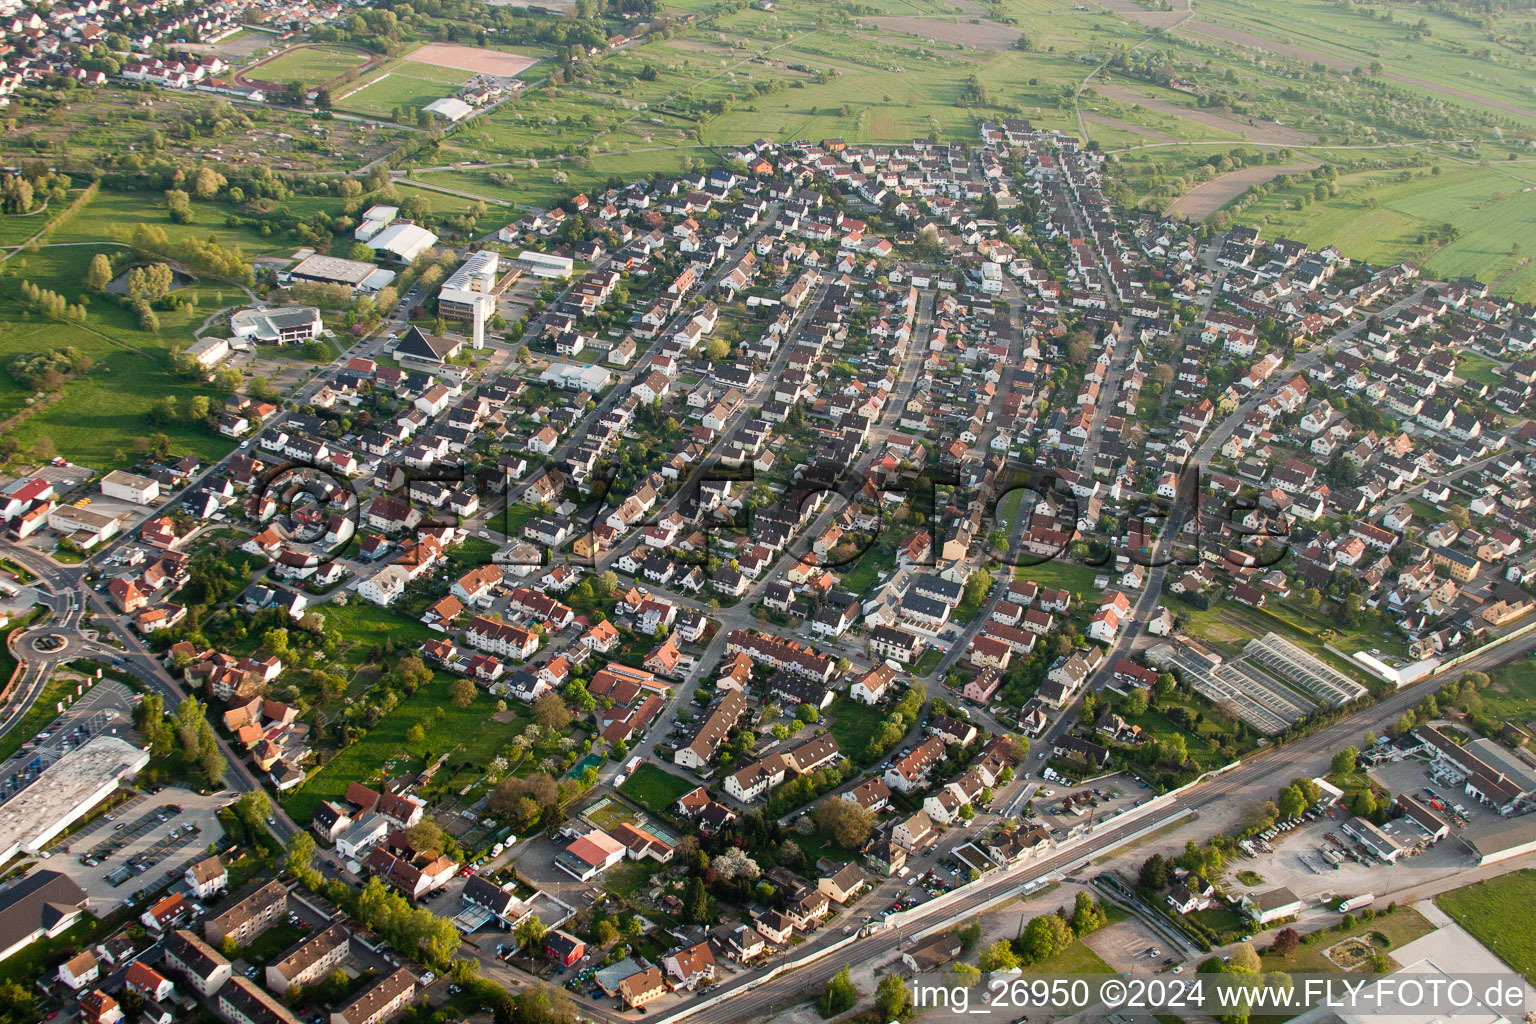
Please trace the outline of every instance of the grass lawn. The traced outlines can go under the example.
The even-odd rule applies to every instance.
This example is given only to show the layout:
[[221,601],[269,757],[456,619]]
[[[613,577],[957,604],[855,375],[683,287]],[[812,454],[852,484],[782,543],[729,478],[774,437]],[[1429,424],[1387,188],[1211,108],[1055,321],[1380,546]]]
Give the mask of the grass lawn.
[[664,866],[647,859],[639,861],[624,861],[609,869],[602,877],[604,888],[615,895],[624,898],[631,898],[645,887],[656,872],[664,870]]
[[1497,363],[1486,357],[1470,353],[1462,353],[1456,363],[1456,374],[1462,378],[1486,384],[1495,389],[1504,382],[1503,370]]
[[642,763],[630,778],[619,787],[619,792],[645,809],[664,818],[672,816],[672,806],[680,797],[696,788],[696,784],[651,763]]
[[381,645],[389,638],[398,650],[408,646],[413,649],[434,635],[423,623],[351,596],[347,605],[325,604],[314,608],[323,615],[328,626],[335,626],[352,646],[344,659],[355,668],[363,661],[369,648],[376,644]]
[[1516,913],[1516,908],[1536,906],[1536,870],[1527,869],[1507,874],[1443,894],[1436,898],[1436,904],[1509,966],[1524,975],[1527,980],[1536,981],[1536,922],[1529,916]]
[[871,740],[880,730],[886,716],[879,707],[865,704],[839,695],[829,711],[830,718],[829,731],[837,743],[844,756],[859,764],[869,763],[872,759],[865,756]]
[[1345,939],[1353,937],[1368,937],[1378,932],[1387,939],[1386,945],[1376,947],[1384,952],[1395,949],[1434,930],[1434,926],[1418,912],[1408,907],[1399,907],[1392,915],[1378,915],[1370,921],[1359,920],[1352,928],[1341,932],[1328,931],[1323,937],[1309,945],[1304,944],[1289,958],[1261,951],[1261,958],[1265,971],[1282,970],[1288,972],[1338,972],[1341,968],[1323,953]]
[[923,677],[930,675],[937,667],[942,658],[941,652],[931,649],[926,649],[912,668],[913,675]]
[[881,572],[889,573],[895,568],[896,558],[893,541],[888,543],[883,535],[856,559],[846,572],[842,579],[843,586],[853,593],[860,594],[871,590],[875,585]]
[[1527,658],[1502,667],[1491,674],[1491,684],[1479,693],[1483,703],[1483,712],[1494,721],[1526,722],[1536,713],[1536,660]]
[[452,550],[452,557],[463,565],[466,569],[491,564],[493,556],[498,547],[495,543],[482,538],[470,536]]
[[1097,607],[1099,595],[1094,585],[1095,577],[1109,573],[1109,567],[1092,567],[1058,559],[1038,565],[1021,566],[1014,569],[1014,579],[1019,580],[1031,580],[1043,588],[1065,589],[1073,593],[1078,603]]
[[1089,947],[1079,940],[1074,942],[1066,949],[1042,962],[1021,968],[1025,974],[1047,974],[1051,975],[1096,973],[1103,974],[1114,974],[1113,969]]
[[251,963],[265,964],[279,957],[288,949],[298,943],[304,933],[284,919],[274,925],[255,939],[241,950],[241,957]]
[[538,513],[533,507],[518,503],[507,506],[497,515],[487,519],[487,526],[502,533],[509,540],[518,538],[526,522]]
[[622,824],[635,824],[637,820],[636,815],[627,807],[617,801],[609,799],[601,801],[583,814],[593,823],[604,830],[610,830]]

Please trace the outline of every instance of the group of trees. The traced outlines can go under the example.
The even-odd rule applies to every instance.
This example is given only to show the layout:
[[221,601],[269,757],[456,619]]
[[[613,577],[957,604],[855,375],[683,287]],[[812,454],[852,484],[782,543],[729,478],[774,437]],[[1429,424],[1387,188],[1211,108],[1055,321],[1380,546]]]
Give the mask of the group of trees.
[[562,803],[560,785],[549,773],[537,772],[522,777],[514,776],[506,778],[491,791],[488,799],[491,812],[507,819],[518,833],[530,830],[548,815],[552,818],[559,816]]
[[32,391],[55,391],[69,378],[88,372],[93,365],[93,358],[70,346],[41,353],[17,356],[7,364],[7,373],[19,386]]
[[154,425],[163,427],[183,420],[190,424],[211,424],[215,422],[217,414],[208,395],[196,394],[189,398],[183,411],[174,395],[166,395],[153,403],[147,414],[150,420]]
[[1080,938],[1100,929],[1107,923],[1106,913],[1088,891],[1079,891],[1070,912],[1064,905],[1052,913],[1038,915],[1029,921],[1018,939],[997,941],[982,951],[977,964],[982,972],[1010,971],[1023,966],[1039,964],[1064,951]]
[[373,876],[358,895],[355,915],[361,923],[379,933],[397,950],[408,956],[418,956],[440,969],[446,968],[460,947],[461,934],[451,920],[439,917],[427,909],[414,907],[402,896],[387,889],[379,878]]
[[206,716],[204,705],[194,697],[186,697],[168,719],[165,713],[162,698],[155,694],[146,694],[133,713],[135,727],[150,749],[153,758],[161,759],[179,751],[188,772],[208,789],[217,789],[221,784],[227,764],[216,735]]
[[899,744],[916,722],[924,704],[925,692],[921,687],[909,687],[896,702],[879,729],[870,739],[867,747],[863,754],[863,763],[870,764],[878,761]]
[[54,320],[69,320],[82,323],[86,318],[87,312],[85,303],[70,304],[64,296],[51,290],[41,288],[30,281],[23,280],[20,287],[22,304],[28,310]]

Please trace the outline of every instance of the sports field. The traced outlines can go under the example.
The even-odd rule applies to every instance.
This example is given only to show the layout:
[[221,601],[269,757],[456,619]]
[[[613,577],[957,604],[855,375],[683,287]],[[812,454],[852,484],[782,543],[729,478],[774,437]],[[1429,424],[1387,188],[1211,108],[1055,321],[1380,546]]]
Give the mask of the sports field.
[[452,69],[498,77],[514,77],[537,62],[537,58],[509,52],[445,42],[433,42],[414,51],[409,56],[411,61],[447,69]]
[[387,67],[337,98],[336,105],[341,108],[386,117],[397,107],[417,109],[455,92],[456,88],[472,77],[471,73],[455,69],[438,67],[413,61],[400,61]]
[[362,66],[369,60],[368,55],[362,51],[333,46],[299,46],[291,49],[247,69],[242,77],[283,83],[298,81],[307,86],[316,86],[338,75]]

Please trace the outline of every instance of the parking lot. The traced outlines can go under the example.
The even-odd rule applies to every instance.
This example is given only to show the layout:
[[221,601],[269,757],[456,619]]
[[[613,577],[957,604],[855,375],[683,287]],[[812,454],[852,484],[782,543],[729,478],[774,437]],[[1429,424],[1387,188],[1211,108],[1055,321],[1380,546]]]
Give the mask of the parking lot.
[[[1162,970],[1182,962],[1180,951],[1171,947],[1138,918],[1133,916],[1092,933],[1084,939],[1084,944],[1096,953],[1115,971],[1144,974]],[[1097,898],[1103,899],[1099,893],[1091,893]]]
[[1153,795],[1140,780],[1126,773],[1098,780],[1092,784],[1066,785],[1058,781],[1044,781],[1034,793],[1031,802],[1040,823],[1051,831],[1053,839],[1060,841],[1082,834],[1105,823],[1151,799]]
[[185,864],[224,835],[215,813],[230,798],[226,795],[201,796],[185,789],[168,788],[142,796],[108,813],[52,850],[48,866],[65,873],[88,893],[94,907],[113,908],[138,891],[165,878],[168,871],[179,875]]
[[124,686],[114,681],[95,682],[82,677],[75,688],[81,692],[74,704],[0,766],[0,801],[8,800],[28,787],[44,774],[43,769],[97,735],[114,734],[131,740],[131,712],[136,696]]
[[[1303,923],[1318,917],[1331,921],[1336,915],[1318,904],[1333,897],[1354,896],[1371,891],[1378,899],[1408,892],[1422,885],[1427,891],[1444,887],[1430,885],[1472,869],[1476,860],[1461,836],[1506,823],[1501,817],[1457,791],[1449,792],[1432,781],[1423,762],[1410,760],[1371,768],[1370,776],[1396,795],[1405,793],[1426,800],[1426,788],[1464,809],[1467,826],[1459,826],[1450,814],[1451,834],[1445,839],[1387,865],[1369,855],[1342,828],[1352,815],[1342,806],[1269,839],[1268,850],[1259,850],[1256,856],[1234,861],[1229,879],[1234,892],[1256,892],[1284,885],[1313,905],[1302,915]],[[1253,871],[1263,881],[1248,885],[1235,877],[1239,871]]]

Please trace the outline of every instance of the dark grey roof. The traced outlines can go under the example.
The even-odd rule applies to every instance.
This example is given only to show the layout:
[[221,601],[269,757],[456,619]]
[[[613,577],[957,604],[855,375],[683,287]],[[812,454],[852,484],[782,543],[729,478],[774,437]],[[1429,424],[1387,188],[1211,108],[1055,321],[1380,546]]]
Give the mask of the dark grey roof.
[[67,917],[86,905],[87,893],[62,872],[43,870],[30,875],[0,894],[0,949],[7,949],[37,933],[51,930]]

